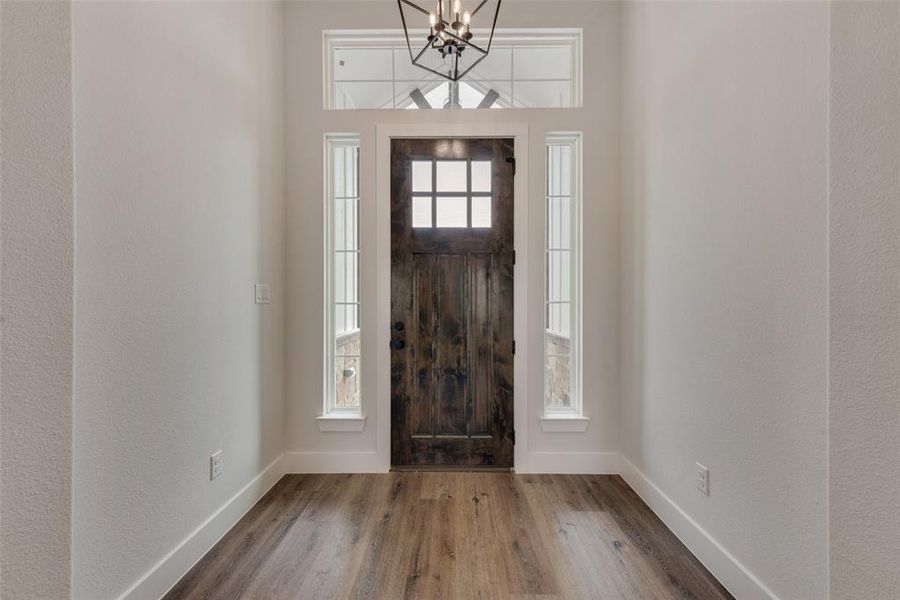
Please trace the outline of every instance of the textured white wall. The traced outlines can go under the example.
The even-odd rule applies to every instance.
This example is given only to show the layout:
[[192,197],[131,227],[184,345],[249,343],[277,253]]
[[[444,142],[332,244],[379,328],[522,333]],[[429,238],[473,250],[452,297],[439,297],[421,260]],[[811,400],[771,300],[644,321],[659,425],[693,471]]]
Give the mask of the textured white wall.
[[[776,595],[783,598],[818,600],[826,595],[826,412],[827,184],[828,8],[826,3],[664,2],[625,4],[622,23],[623,51],[623,364],[622,449],[629,460]],[[710,468],[711,495],[707,498],[694,488],[695,460]]]
[[831,9],[832,54],[830,156],[830,370],[829,445],[830,579],[832,600],[900,598],[900,368],[900,2],[836,2]]
[[6,600],[68,597],[70,586],[70,529],[72,414],[72,362],[73,220],[70,31],[70,8],[67,3],[1,2],[0,7],[0,137],[3,155],[0,164],[0,244],[2,292],[0,415],[2,464],[0,471],[0,596]]
[[[125,590],[282,452],[283,442],[282,412],[283,170],[282,5],[268,2],[77,2],[73,8],[74,115],[77,210],[74,423],[73,558],[75,598],[95,600],[114,597]],[[214,482],[208,482],[208,454],[223,448],[226,473]],[[254,282],[270,282],[274,301],[268,306],[254,305]]]
[[[290,2],[286,6],[286,90],[288,259],[286,373],[287,450],[310,452],[374,451],[378,415],[375,409],[373,360],[363,332],[363,401],[368,419],[363,433],[320,433],[314,417],[322,412],[322,281],[323,135],[328,132],[360,132],[362,151],[363,294],[375,287],[373,221],[376,184],[375,159],[375,124],[456,123],[528,123],[530,170],[528,182],[531,221],[529,227],[531,262],[529,298],[539,306],[542,301],[543,148],[546,131],[584,131],[584,331],[584,409],[592,419],[586,434],[542,433],[538,418],[543,409],[540,317],[530,323],[533,357],[528,376],[530,394],[528,444],[530,451],[589,453],[618,449],[618,199],[618,3],[602,2],[505,3],[501,9],[503,27],[584,27],[584,108],[566,110],[465,111],[326,111],[321,108],[322,29],[398,28],[397,10],[380,2]],[[363,321],[379,327],[372,294],[362,297]]]

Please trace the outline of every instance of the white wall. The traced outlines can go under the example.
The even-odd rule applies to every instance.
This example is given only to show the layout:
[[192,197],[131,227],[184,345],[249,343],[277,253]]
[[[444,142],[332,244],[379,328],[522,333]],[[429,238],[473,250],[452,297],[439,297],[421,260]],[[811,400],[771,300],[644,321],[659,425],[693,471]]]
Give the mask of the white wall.
[[[283,93],[281,4],[264,2],[76,2],[73,8],[73,40],[76,206],[73,566],[74,597],[94,600],[120,595],[282,453],[283,267]],[[223,448],[226,473],[214,482],[208,481],[208,455]],[[271,283],[274,302],[266,307],[254,305],[254,283]]]
[[[552,463],[581,469],[604,468],[603,459],[618,449],[618,222],[617,199],[618,171],[618,4],[593,2],[505,3],[501,9],[503,27],[584,27],[584,50],[584,108],[571,110],[463,111],[323,111],[321,82],[323,29],[398,28],[396,9],[377,2],[354,2],[295,2],[286,4],[286,98],[288,230],[287,249],[286,448],[296,453],[292,464],[301,469],[321,468],[346,452],[374,453],[378,420],[390,416],[376,414],[374,393],[377,374],[372,367],[374,354],[388,349],[375,345],[370,331],[389,323],[379,321],[371,293],[376,284],[374,276],[375,124],[433,123],[436,118],[449,124],[482,123],[526,123],[529,128],[528,148],[531,164],[528,180],[530,259],[529,301],[542,303],[543,144],[546,131],[579,130],[584,132],[585,193],[584,198],[584,327],[586,332],[584,350],[584,410],[592,418],[587,433],[550,434],[540,431],[538,417],[542,411],[541,352],[532,352],[528,381],[531,417],[527,434],[529,452],[566,453],[562,456],[541,454],[542,464]],[[357,132],[362,136],[362,205],[363,401],[367,422],[363,433],[321,433],[314,418],[322,412],[322,290],[322,138],[326,132]],[[540,349],[541,321],[537,316],[530,320],[531,348]],[[348,469],[363,464],[360,454],[339,462]]]
[[[626,3],[622,14],[623,60],[623,367],[622,444],[629,480],[649,491],[684,525],[692,521],[708,534],[693,548],[711,552],[703,558],[732,556],[745,569],[707,559],[709,566],[739,596],[819,600],[826,596],[826,400],[828,8],[826,3],[732,2]],[[711,496],[703,496],[694,486],[696,460],[710,468]]]
[[830,365],[829,460],[830,566],[831,599],[900,598],[900,347],[900,127],[900,3],[837,2],[831,8],[832,53],[830,155]]
[[0,596],[6,600],[68,597],[70,586],[70,529],[72,414],[72,359],[73,221],[70,29],[70,6],[66,3],[4,2],[0,4],[0,138],[3,144],[0,165],[0,249],[2,282],[2,319],[0,323],[0,429]]

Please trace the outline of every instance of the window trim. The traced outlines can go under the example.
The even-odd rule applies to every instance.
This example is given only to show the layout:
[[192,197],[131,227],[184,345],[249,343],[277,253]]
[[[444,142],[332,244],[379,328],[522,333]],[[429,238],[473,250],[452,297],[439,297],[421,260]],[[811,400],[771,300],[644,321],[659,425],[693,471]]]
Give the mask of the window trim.
[[359,432],[363,431],[365,425],[366,417],[355,413],[331,413],[316,417],[318,429],[323,432]]
[[553,145],[566,145],[572,149],[572,193],[570,207],[571,254],[570,267],[570,362],[570,407],[548,407],[547,401],[546,336],[549,330],[545,320],[542,330],[542,386],[544,411],[541,420],[542,431],[551,432],[580,432],[586,430],[588,418],[583,414],[582,360],[582,312],[583,308],[582,287],[583,236],[582,227],[582,132],[548,132],[545,136],[544,150],[545,156],[543,201],[544,205],[543,248],[543,303],[545,318],[546,314],[549,281],[546,267],[549,247],[548,222],[549,191],[546,185],[549,179],[547,149]]
[[[322,73],[323,79],[323,110],[403,110],[393,106],[380,109],[334,109],[334,52],[338,49],[401,49],[408,52],[406,38],[402,29],[332,29],[323,31]],[[494,30],[492,48],[529,48],[545,46],[555,47],[568,46],[573,49],[572,65],[572,103],[570,109],[583,108],[583,28],[507,28]],[[427,34],[427,30],[410,29],[410,34],[420,34],[424,38]],[[519,110],[547,110],[523,107],[510,106],[503,108]],[[490,29],[474,29],[474,33],[488,34]],[[517,81],[530,81],[527,79],[521,79]],[[442,83],[446,80],[435,80]]]
[[[324,304],[323,343],[324,357],[323,380],[323,414],[317,419],[321,431],[361,431],[365,420],[362,415],[363,397],[361,384],[359,406],[354,408],[334,407],[336,394],[335,375],[336,347],[337,332],[335,327],[334,274],[334,212],[335,208],[334,183],[334,149],[339,148],[357,148],[357,201],[361,204],[360,172],[359,168],[361,140],[360,135],[353,133],[329,133],[324,136],[323,154],[324,158],[323,178],[324,184],[324,255],[323,274]],[[357,287],[357,331],[362,341],[361,287],[358,280]],[[360,210],[357,210],[357,233],[359,233]],[[355,332],[346,331],[340,335],[349,335]],[[361,247],[357,252],[361,263]],[[359,279],[359,268],[356,275]]]

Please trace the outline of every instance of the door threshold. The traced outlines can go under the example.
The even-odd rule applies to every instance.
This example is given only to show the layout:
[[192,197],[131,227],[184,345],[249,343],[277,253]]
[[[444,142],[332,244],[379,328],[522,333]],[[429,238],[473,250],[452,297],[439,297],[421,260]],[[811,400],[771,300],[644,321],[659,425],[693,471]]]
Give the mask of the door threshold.
[[453,473],[468,472],[509,473],[515,470],[511,467],[473,466],[461,466],[439,465],[432,466],[428,465],[392,465],[390,471],[393,472],[449,472]]

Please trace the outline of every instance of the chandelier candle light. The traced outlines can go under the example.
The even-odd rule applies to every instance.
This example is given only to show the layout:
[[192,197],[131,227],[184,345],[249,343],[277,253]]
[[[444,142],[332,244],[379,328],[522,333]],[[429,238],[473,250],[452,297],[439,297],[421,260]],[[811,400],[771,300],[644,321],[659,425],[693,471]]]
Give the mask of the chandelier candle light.
[[[461,0],[436,0],[436,10],[428,10],[419,2],[412,0],[398,0],[402,23],[412,63],[435,74],[452,81],[458,81],[487,56],[490,50],[501,0],[468,0],[472,10],[464,10]],[[475,16],[486,17],[484,23],[490,18],[490,33],[484,36],[487,44],[475,43],[471,25]],[[426,19],[429,26],[427,34],[419,36],[417,30],[410,31],[407,23],[415,23],[419,18]]]

